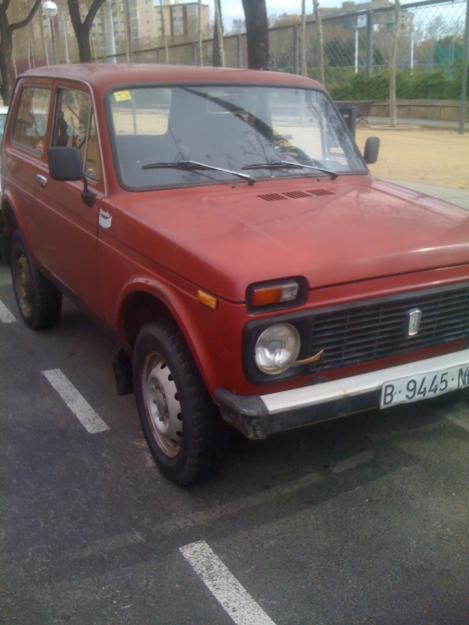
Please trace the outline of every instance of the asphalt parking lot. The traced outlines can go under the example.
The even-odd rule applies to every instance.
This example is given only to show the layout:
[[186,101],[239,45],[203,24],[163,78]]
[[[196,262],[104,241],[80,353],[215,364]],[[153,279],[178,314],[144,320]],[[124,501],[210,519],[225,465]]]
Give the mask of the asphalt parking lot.
[[[111,367],[115,346],[99,327],[68,303],[59,328],[37,335],[20,323],[6,268],[0,269],[0,610],[1,625],[281,625],[467,625],[469,621],[469,467],[469,406],[464,396],[364,414],[254,443],[233,437],[224,469],[214,480],[184,491],[160,477],[142,437],[132,396],[117,397]],[[90,434],[69,406],[104,426]],[[66,381],[61,396],[48,379]]]

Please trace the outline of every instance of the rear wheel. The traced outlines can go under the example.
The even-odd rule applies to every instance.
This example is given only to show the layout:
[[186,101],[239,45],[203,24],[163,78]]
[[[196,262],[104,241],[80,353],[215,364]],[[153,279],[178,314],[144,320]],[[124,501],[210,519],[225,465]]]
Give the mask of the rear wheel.
[[43,330],[53,327],[59,322],[62,306],[62,296],[60,291],[38,271],[26,250],[23,240],[19,232],[15,231],[12,237],[10,261],[13,287],[20,314],[27,325],[35,330]]
[[164,321],[145,325],[138,335],[135,346],[133,367],[134,387],[141,423],[151,451],[160,470],[169,478],[180,485],[187,486],[206,477],[216,469],[222,460],[225,442],[224,425],[201,379],[191,355],[179,330],[173,323]]

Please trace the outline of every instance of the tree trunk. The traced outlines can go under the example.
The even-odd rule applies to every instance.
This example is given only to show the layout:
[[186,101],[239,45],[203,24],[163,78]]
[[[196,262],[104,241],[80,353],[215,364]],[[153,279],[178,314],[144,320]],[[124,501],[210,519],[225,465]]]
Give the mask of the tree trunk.
[[269,35],[267,14],[265,0],[243,0],[243,5],[246,21],[248,56],[248,67],[252,69],[268,69],[269,63]]
[[5,105],[9,104],[15,79],[15,70],[13,62],[13,32],[27,26],[40,6],[41,0],[34,0],[31,8],[25,17],[15,23],[10,24],[7,13],[9,2],[0,2],[0,76],[2,82],[0,92]]
[[394,29],[391,54],[389,65],[389,99],[390,121],[391,127],[397,127],[397,111],[396,88],[396,72],[398,44],[400,27],[400,0],[395,0],[394,11]]
[[84,63],[93,61],[92,60],[91,46],[90,44],[89,33],[80,28],[80,32],[76,34],[80,62]]
[[324,40],[323,33],[322,18],[320,13],[319,0],[313,0],[313,7],[317,30],[317,51],[318,63],[319,81],[325,86],[325,72],[324,49]]
[[218,66],[225,67],[226,64],[224,42],[224,33],[222,12],[221,5],[221,0],[215,0],[215,17],[213,51],[213,62],[214,66]]
[[9,27],[3,27],[0,32],[1,33],[0,56],[0,73],[2,82],[1,89],[2,98],[5,105],[9,104],[15,77],[14,69],[12,59],[12,34]]
[[161,26],[161,30],[165,55],[165,63],[168,64],[170,63],[170,57],[168,39],[166,30],[166,26],[163,1],[160,0],[160,10]]
[[301,11],[301,26],[300,49],[301,69],[301,73],[305,76],[307,76],[307,53],[306,30],[306,0],[302,0]]
[[92,55],[90,41],[90,32],[95,18],[98,11],[103,4],[105,0],[92,0],[83,23],[80,14],[80,0],[68,0],[68,5],[71,22],[73,27],[78,46],[80,62],[92,62]]
[[131,63],[132,59],[132,36],[130,24],[130,12],[129,1],[125,2],[123,7],[125,19],[126,37],[126,59],[127,63]]
[[204,59],[203,38],[203,34],[202,11],[202,0],[198,0],[198,57],[199,65],[204,66]]

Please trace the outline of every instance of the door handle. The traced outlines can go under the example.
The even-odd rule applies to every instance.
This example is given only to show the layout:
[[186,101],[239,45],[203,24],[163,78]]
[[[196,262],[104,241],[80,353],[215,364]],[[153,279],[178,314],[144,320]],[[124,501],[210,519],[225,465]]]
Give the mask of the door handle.
[[36,174],[36,180],[39,185],[41,188],[45,188],[47,186],[48,180],[46,177],[41,174]]

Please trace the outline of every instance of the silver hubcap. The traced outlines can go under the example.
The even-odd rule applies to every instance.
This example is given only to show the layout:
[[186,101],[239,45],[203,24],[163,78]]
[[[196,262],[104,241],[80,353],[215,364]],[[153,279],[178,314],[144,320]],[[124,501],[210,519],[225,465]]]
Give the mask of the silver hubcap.
[[151,353],[146,358],[142,372],[142,383],[144,403],[155,440],[164,454],[171,458],[175,458],[181,449],[183,430],[181,407],[178,396],[177,388],[170,370],[164,359],[158,353]]

